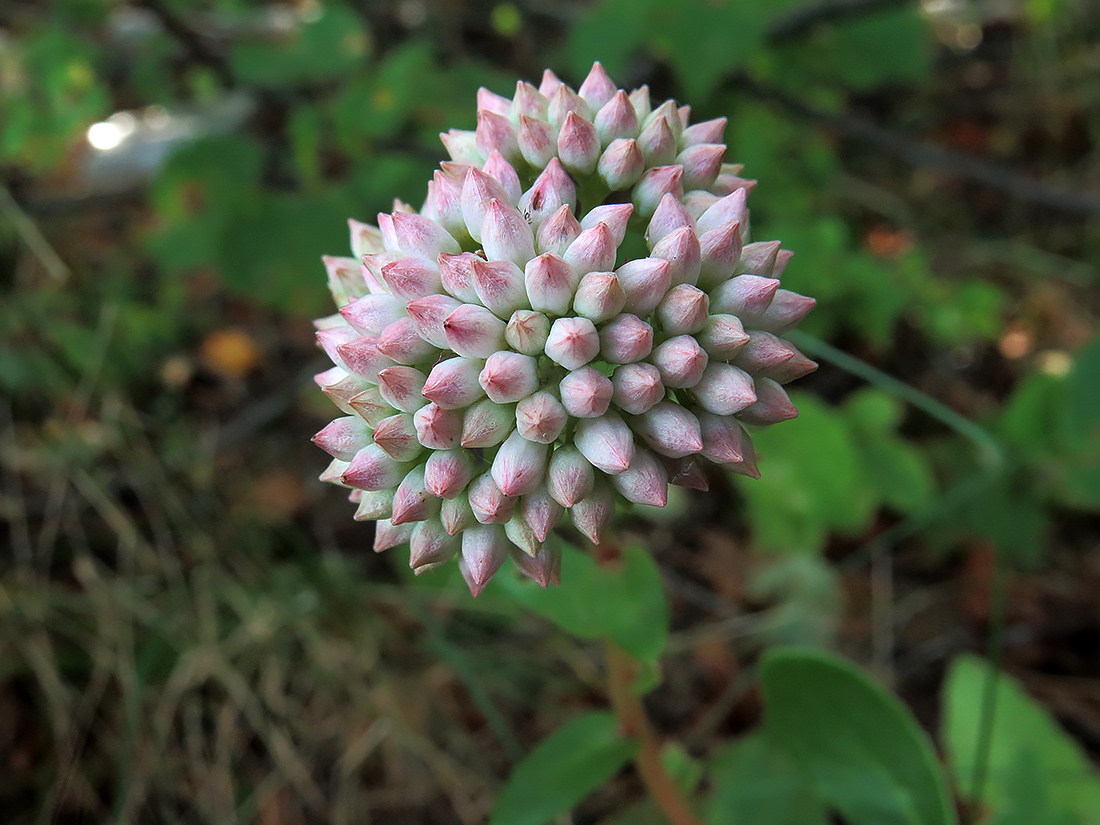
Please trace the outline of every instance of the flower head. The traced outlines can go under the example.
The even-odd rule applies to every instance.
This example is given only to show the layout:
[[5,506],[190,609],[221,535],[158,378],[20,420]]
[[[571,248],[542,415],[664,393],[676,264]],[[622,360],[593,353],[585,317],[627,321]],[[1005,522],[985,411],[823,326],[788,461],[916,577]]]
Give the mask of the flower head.
[[[313,438],[334,459],[321,478],[350,488],[358,519],[377,519],[376,551],[410,542],[412,567],[419,574],[457,557],[460,570],[476,596],[510,555],[520,571],[545,586],[557,582],[559,560],[546,537],[565,516],[595,543],[619,500],[664,507],[669,483],[705,490],[708,462],[748,476],[758,476],[751,440],[741,423],[765,426],[797,415],[782,385],[817,368],[782,336],[813,308],[814,300],[780,288],[779,278],[791,256],[776,242],[748,242],[747,196],[755,183],[740,177],[741,166],[724,163],[724,118],[691,124],[688,109],[670,101],[652,108],[646,87],[628,93],[617,89],[598,62],[577,91],[547,70],[539,87],[520,82],[512,100],[481,89],[476,130],[441,135],[451,159],[436,172],[419,213],[400,203],[373,226],[350,220],[353,258],[324,258],[339,313],[317,321],[319,342],[335,365],[315,380],[345,413]],[[642,235],[649,255],[627,260],[620,249],[629,230]]]

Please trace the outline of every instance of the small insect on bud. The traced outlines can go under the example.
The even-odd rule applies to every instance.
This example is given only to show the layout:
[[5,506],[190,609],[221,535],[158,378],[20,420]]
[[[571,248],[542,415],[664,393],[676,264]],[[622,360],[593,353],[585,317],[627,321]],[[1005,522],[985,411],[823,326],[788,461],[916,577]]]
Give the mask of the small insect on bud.
[[532,225],[537,227],[564,205],[572,209],[576,206],[576,197],[575,186],[558,159],[554,157],[535,181],[534,185],[519,199],[519,207],[525,217]]
[[551,327],[545,347],[545,354],[555,362],[568,369],[573,370],[585,365],[598,355],[600,347],[599,335],[593,322],[586,318],[574,318],[557,318]]

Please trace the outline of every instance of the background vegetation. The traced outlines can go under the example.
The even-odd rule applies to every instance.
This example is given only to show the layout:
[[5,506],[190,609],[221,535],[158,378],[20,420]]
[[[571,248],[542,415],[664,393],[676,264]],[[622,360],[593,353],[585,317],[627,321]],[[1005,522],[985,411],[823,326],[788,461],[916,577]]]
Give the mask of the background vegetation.
[[[54,0],[0,5],[0,519],[0,806],[8,823],[447,823],[520,822],[630,823],[655,821],[605,706],[599,636],[650,662],[647,701],[673,774],[705,800],[707,823],[856,823],[988,822],[1045,825],[1100,822],[1100,783],[1088,761],[1100,754],[1100,288],[1100,10],[1088,0],[775,0],[321,1]],[[396,197],[420,204],[446,128],[473,128],[478,85],[509,94],[516,77],[536,80],[546,65],[576,84],[599,58],[618,83],[691,102],[695,118],[728,115],[730,151],[760,183],[752,197],[754,232],[797,251],[784,283],[820,300],[799,341],[824,367],[798,386],[799,419],[758,435],[763,479],[714,477],[710,495],[682,494],[665,511],[620,513],[624,573],[611,584],[582,555],[568,556],[559,595],[529,591],[504,577],[473,602],[454,571],[412,579],[399,552],[378,556],[343,496],[313,480],[328,462],[307,440],[333,413],[309,377],[322,368],[309,318],[330,311],[319,255],[345,253],[347,216],[370,220]],[[772,648],[791,644],[841,652],[859,671],[829,655]],[[516,761],[557,729],[504,790]],[[977,654],[1012,676],[994,682]]]

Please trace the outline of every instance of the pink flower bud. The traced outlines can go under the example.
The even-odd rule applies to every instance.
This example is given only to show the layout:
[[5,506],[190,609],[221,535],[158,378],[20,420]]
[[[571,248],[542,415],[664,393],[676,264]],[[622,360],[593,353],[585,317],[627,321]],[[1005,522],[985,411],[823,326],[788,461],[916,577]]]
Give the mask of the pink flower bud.
[[445,133],[440,133],[440,138],[453,162],[479,166],[484,161],[485,155],[477,148],[476,133],[472,131],[452,129]]
[[349,404],[353,411],[367,422],[370,426],[376,426],[378,422],[396,412],[382,397],[376,386],[372,386],[351,397]]
[[727,124],[727,118],[721,117],[697,123],[685,128],[681,137],[681,142],[685,147],[703,144],[720,144]]
[[519,199],[519,207],[529,221],[536,227],[556,212],[563,205],[567,205],[571,209],[576,206],[576,198],[575,185],[557,158],[553,157],[547,163],[544,170],[535,181],[534,185]]
[[619,366],[612,375],[613,390],[613,402],[625,412],[636,415],[642,414],[665,397],[665,388],[661,381],[658,369],[651,364],[637,363]]
[[730,223],[744,223],[747,219],[746,199],[747,193],[745,189],[739,189],[720,199],[706,210],[697,221],[697,229],[700,234],[712,231]]
[[616,86],[598,61],[593,65],[578,91],[581,97],[591,106],[593,111],[597,110],[613,98],[618,90]]
[[609,227],[603,223],[597,223],[594,227],[582,231],[570,245],[562,257],[582,276],[592,271],[608,271],[614,268],[617,249]]
[[402,212],[395,212],[392,216],[393,227],[399,249],[404,255],[418,257],[434,262],[440,253],[459,253],[461,249],[457,241],[436,222],[424,216]]
[[655,118],[648,121],[642,130],[638,139],[639,145],[646,163],[647,167],[670,165],[674,160],[677,153],[676,139],[668,122],[665,118]]
[[783,387],[776,381],[769,378],[758,377],[755,382],[757,400],[740,411],[737,415],[740,420],[749,424],[765,426],[794,418],[799,414]]
[[437,565],[450,560],[458,551],[461,543],[447,534],[439,518],[430,518],[416,524],[409,539],[410,547],[410,567],[414,570],[418,570],[428,565]]
[[631,104],[640,123],[646,119],[652,110],[651,106],[650,91],[647,85],[644,85],[632,91],[629,96]]
[[429,374],[422,392],[424,397],[446,409],[458,409],[468,406],[485,394],[477,380],[484,362],[478,359],[459,357],[445,360],[435,365]]
[[[710,190],[721,196],[729,195],[741,189],[745,190],[746,194],[750,194],[757,184],[757,180],[746,179],[739,176],[739,172],[720,171],[720,172]],[[737,164],[723,164],[723,171],[728,165],[740,170],[741,166]]]
[[392,293],[404,302],[440,291],[441,282],[437,266],[421,258],[415,257],[404,257],[386,265],[381,268],[381,276]]
[[505,347],[504,331],[507,324],[485,307],[473,304],[463,304],[452,312],[442,323],[450,349],[462,356],[473,358],[484,358]]
[[626,296],[625,311],[643,318],[651,314],[656,308],[671,285],[670,263],[663,258],[653,257],[629,260],[616,270],[616,275]]
[[316,339],[318,344],[335,364],[351,371],[349,367],[344,363],[339,351],[340,347],[353,341],[360,337],[354,329],[344,323],[336,326],[328,326],[317,330]]
[[563,205],[548,219],[541,224],[538,231],[537,248],[542,253],[551,253],[561,256],[578,236],[582,229],[567,205]]
[[360,450],[350,462],[341,479],[348,486],[369,491],[390,490],[398,484],[412,467],[406,462],[396,460],[384,451],[380,445],[373,443]]
[[[378,339],[373,336],[360,336],[337,346],[336,350],[341,364],[355,374],[372,381],[377,381],[378,371],[394,365],[393,360],[384,355],[378,350],[377,343]],[[329,330],[323,330],[317,334],[319,338]]]
[[467,529],[462,535],[460,569],[472,596],[477,597],[495,574],[508,556],[509,543],[501,526],[494,524]]
[[472,510],[477,521],[482,524],[502,524],[510,519],[515,508],[517,498],[505,495],[500,489],[490,473],[485,473],[472,481],[469,486],[468,499]]
[[777,279],[781,279],[782,275],[793,256],[794,252],[790,250],[785,250],[781,249],[777,254],[772,276]]
[[757,242],[748,244],[743,248],[741,257],[737,269],[739,274],[748,274],[770,278],[773,274],[781,244],[778,240],[768,242]]
[[550,497],[547,487],[543,484],[535,491],[523,497],[520,504],[521,513],[539,541],[544,542],[563,514],[563,508]]
[[503,405],[486,399],[468,408],[464,416],[460,444],[469,449],[493,447],[503,442],[515,426],[515,408],[511,405]]
[[511,110],[512,102],[513,101],[484,87],[480,87],[476,94],[476,105],[478,110],[486,110],[500,115],[507,116]]
[[601,323],[617,316],[622,312],[626,302],[626,296],[615,274],[609,271],[592,271],[581,277],[573,302],[573,310],[578,316],[587,317],[595,323]]
[[557,131],[548,122],[521,115],[518,136],[518,142],[520,153],[530,166],[537,169],[546,167],[549,162],[557,156]]
[[404,462],[413,460],[421,453],[421,447],[416,436],[415,424],[412,415],[405,413],[401,413],[385,418],[376,425],[373,435],[373,442],[394,460]]
[[365,295],[341,307],[340,314],[356,331],[363,335],[378,335],[392,323],[405,314],[405,302],[391,295]]
[[694,415],[681,405],[668,401],[661,401],[633,421],[633,428],[647,443],[651,448],[662,455],[674,458],[679,458],[699,452],[703,446],[699,421]]
[[373,547],[376,554],[405,543],[410,539],[415,525],[410,523],[399,525],[394,525],[388,520],[378,520],[375,526],[375,537]]
[[666,458],[662,461],[667,471],[670,484],[697,490],[705,492],[709,490],[709,483],[702,463],[697,455],[674,459]]
[[487,259],[491,261],[508,261],[521,266],[534,256],[534,241],[532,229],[518,209],[507,202],[497,199],[492,199],[481,227],[481,239]]
[[600,543],[600,535],[604,527],[614,514],[614,501],[611,490],[606,483],[598,479],[593,490],[590,494],[576,503],[570,510],[570,515],[574,524],[580,532],[596,545]]
[[463,303],[477,303],[479,299],[473,284],[473,262],[484,260],[473,253],[465,252],[458,255],[440,255],[438,261],[440,276],[443,289]]
[[714,361],[730,361],[737,353],[750,340],[738,316],[727,314],[710,315],[703,330],[695,338]]
[[559,545],[544,546],[537,555],[533,556],[523,553],[512,553],[513,561],[521,573],[537,583],[544,589],[550,585],[560,585],[561,550]]
[[815,300],[784,289],[778,289],[775,293],[772,301],[765,311],[757,315],[751,319],[755,327],[776,334],[782,334],[793,328],[817,305]]
[[380,371],[378,375],[378,387],[383,398],[396,409],[411,413],[423,406],[427,402],[421,393],[425,385],[426,377],[421,371],[409,366],[393,366]]
[[481,242],[482,224],[488,211],[491,201],[495,199],[508,202],[508,194],[502,185],[494,178],[477,168],[471,168],[467,171],[460,198],[460,204],[464,220],[470,236],[476,241]]
[[643,123],[643,127],[648,125],[656,120],[665,120],[678,144],[683,131],[683,125],[676,108],[675,101],[671,100],[667,100],[656,109],[653,110]]
[[461,411],[444,408],[433,402],[422,407],[413,414],[414,425],[419,443],[426,448],[433,450],[450,450],[458,445],[462,430],[463,418]]
[[638,215],[642,218],[648,218],[652,216],[665,194],[671,193],[675,198],[683,197],[683,168],[678,165],[655,166],[645,171],[632,193],[632,200]]
[[754,376],[758,380],[762,378],[770,379],[781,385],[788,383],[816,371],[818,365],[788,343],[794,351],[793,357],[776,367],[764,370]]
[[393,491],[368,491],[356,490],[360,497],[356,511],[352,517],[358,521],[389,519],[392,513]]
[[612,141],[600,156],[597,166],[598,172],[612,191],[627,189],[637,183],[645,170],[645,162],[640,148],[636,139],[628,138],[620,138]]
[[[396,233],[392,214],[384,213],[377,213],[377,220],[385,252],[393,253],[395,254],[400,252],[400,248]],[[364,256],[364,258],[372,257],[374,256]]]
[[337,305],[341,307],[350,301],[365,294],[367,288],[360,271],[360,265],[358,259],[323,255],[322,260],[328,276],[328,286]]
[[516,426],[520,435],[530,441],[546,444],[554,442],[559,436],[568,422],[568,413],[560,401],[549,391],[540,391],[520,401],[516,407]]
[[550,326],[549,318],[542,313],[531,310],[521,309],[512,314],[505,331],[505,340],[513,349],[526,355],[536,356],[542,354],[549,334]]
[[524,116],[541,119],[545,119],[548,111],[548,98],[532,85],[523,81],[518,81],[516,85],[516,91],[511,103],[510,114],[514,120]]
[[[338,484],[341,486],[348,486],[343,481],[343,476],[351,463],[334,458],[320,475],[317,480],[326,483]],[[362,494],[363,490],[352,490],[353,493],[357,492]]]
[[585,177],[595,172],[600,156],[600,145],[598,136],[594,125],[575,113],[570,113],[565,119],[557,139],[558,155],[566,169],[575,175]]
[[356,415],[337,418],[312,437],[313,443],[334,457],[343,461],[350,461],[359,450],[371,441],[370,430],[364,421]]
[[634,440],[630,429],[618,415],[611,411],[598,418],[581,419],[577,423],[574,436],[574,444],[584,457],[597,468],[608,474],[616,474],[625,470],[629,466],[634,454]]
[[630,218],[633,212],[633,205],[629,203],[621,203],[617,204],[601,204],[589,210],[580,223],[582,230],[591,229],[601,222],[606,224],[610,230],[615,247],[619,246],[624,240]]
[[720,197],[707,190],[692,190],[685,193],[681,201],[688,212],[696,221],[705,213],[708,208],[718,201]]
[[368,383],[363,379],[349,373],[341,367],[336,366],[315,376],[314,380],[326,395],[343,411],[349,414],[355,412],[350,400],[368,387]]
[[687,227],[694,231],[695,227],[695,221],[678,199],[667,193],[662,199],[651,219],[646,229],[645,238],[651,249],[656,243],[676,230]]
[[593,323],[588,318],[556,318],[551,328],[544,351],[553,361],[570,370],[576,369],[586,364],[598,355],[600,346],[599,336]]
[[593,121],[602,146],[607,146],[616,139],[633,139],[638,137],[639,125],[636,113],[627,93],[619,89],[614,96],[597,111]]
[[708,356],[691,335],[679,335],[665,341],[654,349],[652,360],[660,372],[662,381],[666,387],[679,388],[687,388],[695,386],[700,380],[708,364]]
[[410,365],[423,363],[434,360],[439,355],[439,349],[420,338],[411,319],[406,316],[395,321],[384,329],[378,339],[377,348],[382,354],[400,364]]
[[545,69],[542,76],[539,88],[539,92],[548,99],[552,97],[559,87],[563,86],[564,84],[551,69]]
[[575,113],[581,120],[587,120],[591,112],[591,108],[583,99],[564,84],[560,84],[549,97],[548,116],[549,123],[557,130],[562,129],[570,113]]
[[393,512],[390,521],[395,526],[408,523],[421,522],[439,512],[440,500],[428,492],[425,485],[425,469],[417,466],[407,474],[395,491],[392,508]]
[[571,265],[554,253],[545,253],[527,262],[524,277],[525,289],[531,306],[536,310],[558,315],[568,311],[579,283],[580,277]]
[[443,325],[444,320],[463,303],[447,295],[439,294],[427,296],[408,302],[406,307],[416,332],[420,337],[434,346],[444,349],[450,348]]
[[600,329],[601,356],[603,360],[613,364],[624,364],[639,361],[650,354],[653,343],[653,328],[633,314],[620,314]]
[[528,307],[528,300],[524,285],[524,275],[522,270],[510,260],[495,260],[485,261],[478,259],[472,263],[474,288],[481,303],[499,318],[504,319],[510,318],[515,310]]
[[730,364],[715,363],[709,365],[692,391],[693,395],[704,409],[717,415],[732,415],[742,410],[757,399],[753,379],[748,373]]
[[355,259],[361,259],[364,255],[377,253],[383,251],[384,247],[379,229],[354,219],[347,219],[350,232],[350,245]]
[[520,199],[522,188],[516,169],[498,152],[493,150],[489,155],[481,170],[497,181],[507,194],[507,203],[512,206]]
[[583,367],[567,374],[559,384],[562,404],[570,415],[580,418],[596,418],[606,413],[611,402],[613,391],[612,381],[592,367]]
[[725,282],[711,293],[711,312],[735,315],[744,320],[753,319],[762,315],[770,305],[779,286],[779,282],[773,279],[751,275],[740,275]]
[[538,389],[537,362],[533,357],[506,350],[493,352],[488,358],[479,376],[479,382],[490,399],[497,403],[512,403],[528,396]]
[[657,319],[663,331],[667,334],[674,335],[699,332],[707,324],[709,308],[709,298],[705,292],[687,284],[682,284],[671,289],[657,308]]
[[719,228],[700,235],[701,264],[698,284],[701,288],[710,290],[732,277],[736,270],[742,250],[740,223],[728,223]]
[[517,431],[513,431],[500,447],[492,463],[491,474],[501,492],[508,496],[520,496],[534,491],[542,481],[546,472],[548,457],[548,445],[528,440]]
[[486,158],[494,150],[498,151],[506,160],[514,161],[520,158],[517,135],[507,117],[487,110],[479,110],[476,131],[476,146]]
[[467,485],[474,476],[474,464],[470,455],[465,449],[453,449],[449,450],[438,450],[431,453],[424,466],[424,486],[427,491],[439,499],[450,499],[456,497]]
[[516,513],[504,526],[505,533],[509,541],[515,547],[509,550],[514,560],[518,557],[531,559],[541,553],[542,543],[538,539],[533,530],[521,513]]
[[433,180],[428,183],[427,194],[421,214],[441,225],[452,237],[461,242],[468,234],[460,207],[461,183],[439,169],[433,175]]
[[758,478],[755,472],[755,456],[750,438],[737,421],[727,416],[721,416],[703,412],[699,416],[704,445],[701,454],[705,458],[729,469],[744,465],[753,471],[744,473]]
[[477,524],[477,522],[466,495],[461,495],[451,499],[446,499],[442,502],[440,518],[445,532],[452,537]]
[[628,469],[612,478],[612,485],[629,501],[639,504],[658,507],[663,507],[667,504],[668,490],[668,474],[664,466],[647,450],[637,448],[633,461]]
[[550,459],[548,474],[548,489],[552,498],[566,509],[571,507],[591,492],[595,482],[595,472],[593,467],[576,448],[564,447],[555,451]]
[[684,283],[695,285],[698,281],[701,265],[701,250],[699,240],[694,229],[686,226],[672,232],[660,240],[652,248],[650,256],[667,260],[670,265],[669,274],[672,286]]
[[778,369],[794,358],[797,350],[787,342],[767,332],[753,330],[748,333],[749,341],[736,355],[734,362],[737,366],[754,375]]
[[679,117],[682,127],[686,128],[690,121],[690,117],[691,109],[690,105],[685,105],[677,108],[677,114]]

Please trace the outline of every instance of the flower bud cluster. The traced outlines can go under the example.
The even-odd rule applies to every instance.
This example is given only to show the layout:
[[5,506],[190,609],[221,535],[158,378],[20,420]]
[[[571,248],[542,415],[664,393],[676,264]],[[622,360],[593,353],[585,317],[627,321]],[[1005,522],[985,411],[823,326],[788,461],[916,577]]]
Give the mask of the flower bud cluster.
[[[344,413],[313,438],[334,459],[321,478],[350,488],[358,519],[376,520],[376,551],[410,543],[412,568],[419,574],[456,558],[470,589],[476,596],[507,559],[543,586],[557,582],[560,561],[547,537],[564,516],[595,543],[619,500],[664,507],[669,483],[706,490],[708,463],[753,477],[759,475],[750,437],[742,425],[768,425],[797,415],[782,385],[817,368],[781,335],[801,321],[815,301],[781,288],[779,279],[791,256],[778,242],[749,243],[746,199],[755,182],[740,178],[740,166],[724,163],[724,118],[691,124],[689,108],[669,100],[653,108],[646,86],[627,94],[596,63],[577,92],[547,71],[539,88],[520,82],[512,100],[481,89],[476,130],[441,135],[451,158],[436,171],[420,212],[399,202],[373,226],[350,220],[352,258],[324,258],[339,313],[319,320],[317,338],[334,365],[315,380]],[[650,254],[626,261],[619,250],[629,230],[643,235]]]

